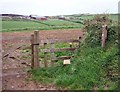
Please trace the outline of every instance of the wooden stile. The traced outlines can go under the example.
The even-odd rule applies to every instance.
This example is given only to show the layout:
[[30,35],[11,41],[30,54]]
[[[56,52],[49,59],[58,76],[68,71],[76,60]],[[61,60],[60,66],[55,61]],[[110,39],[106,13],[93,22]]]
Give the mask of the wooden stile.
[[[42,50],[40,50],[40,51],[44,52],[44,66],[47,67],[48,67],[47,58],[48,60],[47,55],[47,53],[50,53],[50,61],[51,59],[50,65],[52,66],[54,65],[54,61],[57,60],[64,60],[68,59],[66,60],[70,59],[69,60],[73,57],[75,56],[72,56],[72,53],[71,56],[67,56],[55,57],[55,52],[72,51],[70,52],[72,52],[76,50],[77,49],[79,48],[77,47],[73,47],[73,43],[79,43],[80,46],[80,41],[81,37],[78,38],[80,39],[74,40],[75,39],[71,40],[62,40],[56,39],[44,40],[40,40],[39,37],[39,31],[34,31],[34,34],[31,35],[31,51],[32,49],[31,54],[31,67],[32,69],[39,68],[39,48],[39,43],[44,45],[44,49]],[[64,42],[66,43],[71,42],[70,47],[68,48],[55,48],[55,43],[64,43]],[[50,49],[46,49],[47,45],[48,44],[50,43]],[[66,62],[69,63],[71,62]]]

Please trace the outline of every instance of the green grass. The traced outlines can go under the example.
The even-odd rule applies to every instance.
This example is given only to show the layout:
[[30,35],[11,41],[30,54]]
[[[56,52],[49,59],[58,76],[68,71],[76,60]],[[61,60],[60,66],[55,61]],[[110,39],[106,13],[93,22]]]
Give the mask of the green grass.
[[80,24],[71,22],[63,20],[53,19],[52,20],[44,21],[43,22],[51,25],[58,26],[83,26]]
[[[101,47],[93,48],[82,49],[82,51],[78,52],[77,55],[78,58],[74,59],[71,61],[72,63],[71,65],[63,66],[61,63],[61,66],[56,67],[42,68],[35,70],[32,71],[34,76],[33,79],[37,80],[45,84],[45,83],[47,84],[52,83],[59,87],[57,88],[59,89],[61,87],[67,89],[77,89],[81,90],[84,89],[88,90],[93,89],[94,85],[96,85],[100,87],[100,89],[104,89],[104,84],[107,84],[111,86],[110,90],[111,89],[115,89],[117,86],[118,85],[114,84],[114,81],[110,81],[109,79],[105,78],[104,78],[108,72],[104,70],[104,69],[106,65],[106,62],[113,62],[109,60],[116,60],[116,64],[117,62],[117,56],[115,59],[114,56],[117,52],[117,48],[115,45],[115,48],[111,49],[102,50],[102,48]],[[104,66],[103,68],[102,70],[102,66]]]
[[62,20],[54,20],[40,21],[17,21],[11,20],[9,21],[2,21],[2,32],[6,32],[17,31],[30,30],[28,31],[33,30],[43,30],[58,29],[66,29],[77,28],[81,28],[82,26],[82,25],[75,23],[70,22]]
[[5,30],[3,29],[8,29],[21,28],[28,28],[26,27],[30,28],[37,27],[35,28],[40,27],[45,27],[45,25],[43,24],[38,23],[30,21],[2,21],[2,29]]
[[73,15],[68,17],[72,17],[74,19],[70,19],[69,22],[77,23],[78,24],[82,26],[83,28],[84,26],[84,21],[89,19],[93,19],[94,15],[79,15],[75,16],[77,15]]
[[112,14],[108,16],[110,17],[109,18],[113,20],[114,21],[118,21],[118,14]]
[[72,15],[67,17],[69,17],[78,18],[86,20],[89,19],[94,19],[92,18],[96,15],[83,15],[79,14],[81,15],[77,14],[79,15]]
[[[81,15],[79,16],[76,17],[79,18],[86,20],[89,19],[93,19],[95,15]],[[118,14],[108,14],[110,19],[112,19],[114,21],[118,21]]]
[[80,18],[85,20],[89,19],[93,19],[94,15],[83,15],[78,18]]
[[[88,20],[89,18],[89,20],[93,19],[95,15],[78,15],[80,16],[75,16],[73,17],[78,19],[70,19],[72,20],[70,21],[77,22],[80,23],[78,22],[84,23],[84,20]],[[108,14],[108,17],[115,22],[116,21],[118,21],[118,14]]]

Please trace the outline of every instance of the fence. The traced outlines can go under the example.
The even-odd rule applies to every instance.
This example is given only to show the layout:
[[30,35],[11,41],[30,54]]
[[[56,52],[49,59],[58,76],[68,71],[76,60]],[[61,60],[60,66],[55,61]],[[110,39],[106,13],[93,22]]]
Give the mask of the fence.
[[[39,59],[39,53],[43,52],[44,54],[44,66],[47,67],[48,67],[47,57],[47,53],[50,53],[50,65],[52,66],[54,65],[54,61],[57,60],[61,60],[70,59],[75,56],[67,56],[55,57],[55,52],[72,51],[70,52],[72,52],[76,50],[80,45],[80,41],[81,37],[77,38],[79,39],[73,40],[74,39],[70,40],[65,40],[55,39],[43,40],[39,40],[39,31],[34,31],[34,34],[31,35],[31,51],[32,49],[31,54],[32,57],[31,62],[31,68],[38,68],[40,66]],[[70,44],[70,47],[66,48],[55,48],[55,44],[58,43],[77,43],[79,44],[75,47],[72,47],[72,44]],[[40,50],[39,49],[40,44],[43,44],[44,45],[44,49]],[[48,44],[50,44],[50,48],[48,49],[46,49],[46,48]],[[42,52],[39,52],[40,51]]]

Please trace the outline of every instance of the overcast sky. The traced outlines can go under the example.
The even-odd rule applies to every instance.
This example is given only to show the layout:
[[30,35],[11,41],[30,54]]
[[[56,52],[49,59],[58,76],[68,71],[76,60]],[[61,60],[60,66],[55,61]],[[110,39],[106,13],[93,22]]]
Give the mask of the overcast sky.
[[0,8],[0,13],[5,13],[20,14],[27,15],[34,14],[43,16],[46,15],[63,15],[72,14],[91,13],[117,13],[118,11],[118,1],[120,1],[120,0],[0,0],[0,4],[1,10]]

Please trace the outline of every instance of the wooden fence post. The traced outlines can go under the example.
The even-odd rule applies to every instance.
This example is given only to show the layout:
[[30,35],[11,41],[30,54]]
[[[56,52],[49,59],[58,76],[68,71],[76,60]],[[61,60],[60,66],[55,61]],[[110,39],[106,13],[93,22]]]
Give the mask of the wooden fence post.
[[51,66],[55,65],[54,64],[54,61],[53,60],[55,57],[54,52],[55,46],[54,42],[51,42],[50,47],[50,52],[51,56],[50,54],[51,58]]
[[31,38],[31,67],[33,70],[34,66],[34,44],[33,46],[34,42],[34,35],[32,33]]
[[102,26],[102,42],[101,46],[104,47],[105,47],[105,45],[107,37],[107,25],[103,25],[105,26]]
[[39,47],[39,31],[34,31],[34,68],[38,68],[39,66],[39,49],[38,51]]
[[[46,68],[47,66],[47,52],[44,52],[44,64]],[[46,47],[47,43],[44,43],[44,49],[46,49]]]

